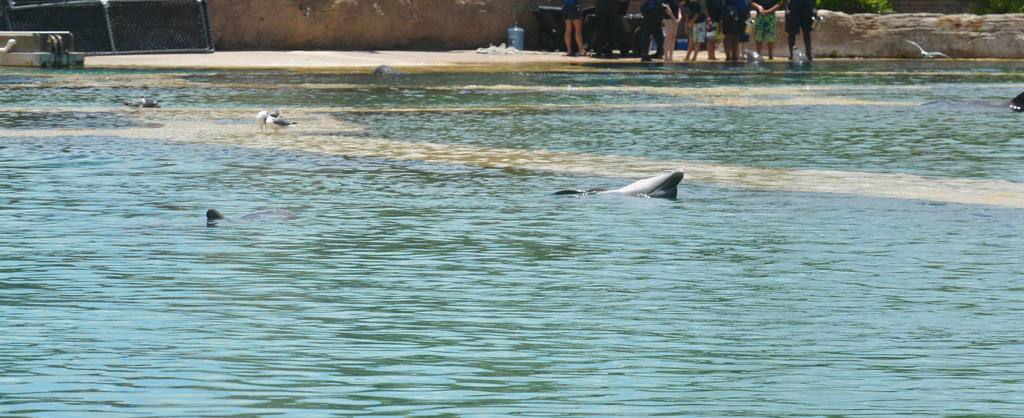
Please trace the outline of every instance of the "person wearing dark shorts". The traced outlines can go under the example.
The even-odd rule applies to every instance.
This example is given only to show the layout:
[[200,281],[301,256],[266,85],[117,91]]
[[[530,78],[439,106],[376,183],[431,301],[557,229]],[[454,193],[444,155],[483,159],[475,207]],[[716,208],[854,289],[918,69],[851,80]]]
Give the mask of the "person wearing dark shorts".
[[727,61],[740,61],[740,56],[739,46],[741,35],[745,32],[746,26],[746,20],[749,19],[749,13],[750,7],[749,0],[728,0],[727,6],[722,18],[723,24],[723,32],[725,36],[724,45]]
[[791,60],[793,56],[793,50],[795,45],[796,35],[802,31],[806,55],[808,60],[812,60],[811,45],[811,37],[812,21],[813,17],[817,15],[816,4],[816,0],[782,0],[785,7],[785,21],[786,31],[788,35],[788,43]]
[[612,58],[616,33],[617,8],[620,0],[595,0],[596,18],[596,44],[592,48],[595,52],[595,57]]
[[[565,20],[565,33],[564,40],[566,45],[567,55],[574,56],[584,53],[582,34],[582,15],[580,7],[580,0],[563,0],[563,4],[562,13]],[[578,48],[575,53],[572,48],[572,39],[575,38]]]
[[715,53],[715,46],[717,39],[723,34],[722,16],[725,11],[725,2],[728,0],[705,0],[705,8],[707,16],[706,26],[707,30],[706,41],[706,48],[708,60],[716,60]]
[[639,44],[636,46],[642,62],[651,61],[650,48],[652,37],[658,46],[658,52],[655,57],[661,56],[662,52],[662,47],[665,41],[662,33],[664,10],[663,0],[644,0],[641,10],[643,18],[642,35]]

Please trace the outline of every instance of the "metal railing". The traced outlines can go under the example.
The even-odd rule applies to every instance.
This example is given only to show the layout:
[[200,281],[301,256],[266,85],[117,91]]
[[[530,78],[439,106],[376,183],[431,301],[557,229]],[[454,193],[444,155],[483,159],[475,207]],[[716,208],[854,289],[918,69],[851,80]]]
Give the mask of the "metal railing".
[[19,31],[68,31],[74,33],[76,50],[90,55],[181,52],[212,52],[214,48],[206,0],[0,0],[0,29]]

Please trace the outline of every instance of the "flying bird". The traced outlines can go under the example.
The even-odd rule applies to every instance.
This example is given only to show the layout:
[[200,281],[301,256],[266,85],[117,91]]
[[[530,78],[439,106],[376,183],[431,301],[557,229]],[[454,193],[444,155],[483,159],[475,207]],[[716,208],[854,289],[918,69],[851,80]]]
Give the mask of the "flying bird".
[[913,45],[918,49],[920,53],[922,58],[932,58],[943,57],[952,59],[953,58],[941,52],[930,52],[926,51],[917,43],[908,39],[906,41]]

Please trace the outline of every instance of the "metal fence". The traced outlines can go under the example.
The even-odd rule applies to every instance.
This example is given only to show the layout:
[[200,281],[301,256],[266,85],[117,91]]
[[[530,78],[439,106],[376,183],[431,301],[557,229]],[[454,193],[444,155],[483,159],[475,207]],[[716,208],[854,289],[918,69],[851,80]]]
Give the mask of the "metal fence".
[[212,52],[214,48],[206,0],[0,0],[0,29],[19,31],[68,31],[73,33],[76,51],[91,55],[110,54],[183,52]]

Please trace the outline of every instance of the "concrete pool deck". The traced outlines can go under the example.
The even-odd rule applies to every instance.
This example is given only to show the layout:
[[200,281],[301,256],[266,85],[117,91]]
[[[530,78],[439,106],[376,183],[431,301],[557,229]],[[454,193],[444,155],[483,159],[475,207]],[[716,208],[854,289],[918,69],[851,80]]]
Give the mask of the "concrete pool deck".
[[[587,57],[570,57],[561,52],[526,51],[516,54],[493,54],[479,53],[474,50],[457,50],[453,51],[220,51],[211,53],[179,54],[111,55],[88,56],[85,60],[85,68],[157,68],[168,69],[177,68],[200,69],[280,69],[361,71],[383,65],[390,65],[402,71],[412,71],[434,69],[456,69],[468,66],[522,66],[556,64],[610,63],[623,62],[640,63],[638,58],[602,59]],[[682,63],[681,58],[685,55],[685,51],[677,51],[677,63]],[[706,53],[701,52],[697,62],[707,62]],[[724,52],[720,52],[720,57],[724,57]],[[776,60],[785,60],[776,56]]]

